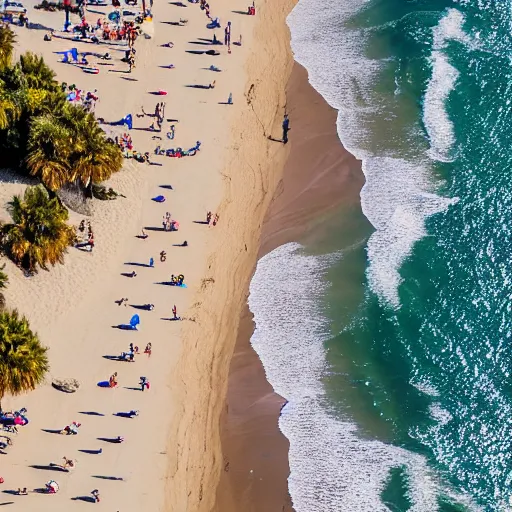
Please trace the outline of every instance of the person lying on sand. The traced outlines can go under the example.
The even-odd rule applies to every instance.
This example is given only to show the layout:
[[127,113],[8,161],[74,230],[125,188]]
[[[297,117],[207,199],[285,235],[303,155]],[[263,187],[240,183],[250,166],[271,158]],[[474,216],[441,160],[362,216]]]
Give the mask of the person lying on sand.
[[68,459],[65,455],[63,458],[63,464],[59,467],[61,467],[66,470],[69,468],[70,469],[75,467],[75,461],[71,460],[73,459]]

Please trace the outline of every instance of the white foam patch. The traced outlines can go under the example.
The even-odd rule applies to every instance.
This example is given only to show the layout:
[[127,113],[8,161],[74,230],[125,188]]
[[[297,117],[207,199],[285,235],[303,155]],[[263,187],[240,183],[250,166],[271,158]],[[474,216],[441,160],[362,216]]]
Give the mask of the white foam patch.
[[389,477],[389,469],[404,465],[408,478],[413,512],[435,512],[438,508],[437,503],[438,485],[428,468],[424,457],[378,441],[359,438],[355,424],[329,413],[322,384],[327,368],[324,342],[329,335],[328,322],[323,316],[319,304],[328,287],[323,278],[327,267],[335,256],[319,257],[304,255],[299,244],[286,244],[260,259],[250,287],[249,305],[254,317],[256,328],[251,341],[263,364],[267,378],[277,393],[289,400],[280,417],[280,428],[290,442],[290,468],[289,487],[296,512],[332,512],[336,510],[390,512],[381,501],[380,495]]
[[423,117],[425,125],[430,141],[431,147],[429,153],[433,159],[445,162],[453,161],[453,157],[451,154],[455,141],[453,125],[446,110],[446,102],[456,83],[459,73],[454,67],[450,65],[446,56],[441,51],[434,51],[432,57],[432,75],[425,94],[424,103]]
[[430,181],[427,169],[407,161],[394,158],[373,158],[364,162],[363,167],[367,181],[361,193],[363,211],[377,231],[368,240],[367,253],[369,262],[367,272],[369,283],[375,293],[397,309],[400,305],[398,291],[401,280],[399,270],[404,260],[410,253],[415,242],[427,234],[424,225],[426,217],[444,210],[455,201],[438,196],[428,190],[434,190],[434,186]]
[[424,100],[423,119],[430,141],[431,147],[428,155],[435,160],[448,162],[453,160],[453,149],[455,142],[454,127],[446,109],[446,102],[458,79],[459,73],[449,62],[444,52],[448,41],[454,40],[465,43],[470,44],[470,39],[463,30],[464,18],[463,14],[455,9],[449,9],[447,13],[433,30],[433,50],[431,59],[432,69],[432,75],[426,90]]

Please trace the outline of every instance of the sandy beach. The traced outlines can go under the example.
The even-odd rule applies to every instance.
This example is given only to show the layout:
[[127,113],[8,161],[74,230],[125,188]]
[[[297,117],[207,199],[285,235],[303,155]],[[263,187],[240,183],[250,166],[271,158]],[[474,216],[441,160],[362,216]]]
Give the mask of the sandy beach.
[[[61,80],[100,95],[95,114],[109,123],[132,113],[135,124],[131,133],[136,150],[150,152],[153,165],[130,162],[106,184],[125,196],[114,201],[94,201],[89,216],[97,241],[93,253],[70,249],[64,264],[26,279],[8,260],[6,270],[11,280],[6,295],[8,306],[24,312],[48,349],[51,367],[46,385],[27,395],[3,400],[4,409],[27,407],[30,423],[15,438],[2,471],[4,492],[27,486],[27,497],[5,493],[2,501],[21,511],[87,509],[91,489],[100,489],[100,510],[210,510],[214,503],[216,485],[223,466],[218,421],[227,387],[227,375],[248,283],[256,259],[262,221],[281,175],[289,148],[267,137],[279,138],[286,97],[284,87],[292,66],[285,19],[293,2],[258,2],[256,18],[236,11],[247,8],[228,0],[216,0],[211,15],[232,23],[232,42],[243,36],[243,46],[233,46],[231,55],[219,45],[220,56],[197,54],[214,31],[206,29],[208,20],[197,4],[155,4],[153,23],[144,23],[144,30],[150,37],[137,40],[137,64],[131,75],[119,60],[125,49],[109,44],[98,46],[58,37],[43,43],[44,30],[17,28],[17,54],[29,50],[42,54]],[[113,66],[98,61],[99,75],[84,74],[79,67],[59,63],[57,52],[73,48],[83,51],[110,51]],[[153,120],[141,112],[151,113],[161,99],[166,102],[166,118],[176,125],[176,138],[170,141],[147,129]],[[31,183],[5,171],[0,200],[3,204]],[[190,148],[203,142],[195,157],[176,159],[153,155],[154,146]],[[30,3],[29,18],[44,27],[60,29],[64,14],[35,11]],[[134,365],[109,359],[127,350],[131,341],[142,350],[151,341],[152,355],[137,354]],[[82,385],[76,394],[64,394],[51,387],[52,378],[77,378]],[[160,232],[161,220],[167,211],[181,224],[178,232]],[[57,480],[61,490],[51,497],[34,491],[51,479]],[[134,333],[113,327],[127,323],[135,312],[140,315],[141,327]],[[74,421],[82,423],[78,436],[65,436],[55,433]],[[161,285],[180,272],[185,275],[186,289]],[[86,16],[92,24],[110,10],[103,7],[90,7]],[[96,385],[118,371],[118,388],[105,390]],[[64,456],[76,460],[76,467],[68,473],[55,468]],[[212,229],[203,224],[207,210],[219,214],[219,224]],[[143,394],[138,386],[140,375],[147,376],[152,387]],[[174,303],[183,322],[169,322]],[[116,414],[137,409],[139,416],[129,419]],[[167,196],[164,204],[154,203],[151,198],[160,194]],[[76,226],[85,216],[71,213],[71,220]],[[154,311],[141,311],[137,306],[154,303]],[[169,92],[164,98],[150,94],[160,88]],[[149,236],[145,241],[136,237],[144,226]],[[118,306],[115,301],[126,296],[128,306]],[[157,258],[161,250],[168,252],[165,263]],[[223,70],[219,74],[207,70],[212,64]],[[118,436],[124,436],[123,444],[109,442]],[[216,89],[202,88],[214,80]],[[225,105],[231,92],[234,105]],[[135,269],[137,278],[124,276]],[[151,257],[156,261],[154,267],[147,266]],[[173,48],[160,46],[172,40]],[[189,247],[177,247],[186,239]]]
[[[309,84],[306,69],[295,63],[286,88],[287,107],[294,124],[290,145],[290,153],[285,165],[283,175],[266,215],[262,229],[258,259],[285,243],[310,239],[316,237],[318,225],[331,215],[343,216],[343,208],[350,209],[359,202],[359,192],[364,182],[360,164],[340,143],[336,130],[337,114]],[[286,400],[273,392],[272,386],[267,382],[261,362],[249,342],[254,330],[252,316],[247,305],[242,310],[235,353],[231,362],[227,397],[222,419],[222,449],[227,470],[222,475],[217,494],[216,508],[218,512],[244,510],[256,512],[270,510],[286,512],[293,510],[288,490],[287,479],[289,473],[288,456],[289,443],[278,428],[279,414]]]

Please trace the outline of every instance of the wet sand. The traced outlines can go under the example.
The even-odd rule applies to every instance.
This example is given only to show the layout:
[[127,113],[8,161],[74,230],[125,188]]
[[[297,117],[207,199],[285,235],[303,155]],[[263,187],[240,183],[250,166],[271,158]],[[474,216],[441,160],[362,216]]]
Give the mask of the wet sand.
[[[359,193],[365,180],[359,163],[340,143],[336,130],[337,114],[309,84],[306,70],[296,63],[287,86],[286,97],[291,129],[289,137],[290,154],[286,163],[283,176],[266,215],[262,230],[259,258],[286,243],[313,236],[319,222],[338,211],[341,205],[351,206],[359,203]],[[217,493],[216,512],[246,511],[251,512],[289,512],[293,510],[287,483],[289,473],[288,454],[288,441],[278,428],[278,417],[286,400],[273,392],[272,386],[267,382],[262,364],[249,342],[255,327],[247,304],[242,311],[234,355],[231,361],[227,397],[221,423],[221,434],[224,466]]]

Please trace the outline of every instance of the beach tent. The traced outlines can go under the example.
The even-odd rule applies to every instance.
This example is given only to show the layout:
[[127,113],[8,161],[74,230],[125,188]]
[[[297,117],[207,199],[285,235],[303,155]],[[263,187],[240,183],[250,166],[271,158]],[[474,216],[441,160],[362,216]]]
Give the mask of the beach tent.
[[129,130],[131,130],[133,125],[132,115],[130,114],[127,115],[119,121],[110,123],[111,125],[116,126],[125,125],[127,126]]
[[66,51],[60,52],[55,52],[56,54],[63,55],[63,57],[61,62],[68,63],[70,62],[70,58],[74,63],[78,62],[78,52],[77,48],[73,48],[71,49]]
[[140,323],[140,320],[139,315],[135,314],[136,315],[133,315],[130,321],[130,326],[135,330],[137,329],[137,325],[141,324]]
[[115,10],[108,14],[108,19],[113,22],[115,23],[119,23],[120,17],[120,12]]
[[211,22],[206,25],[207,28],[210,29],[220,28],[220,21],[218,17],[215,17]]

